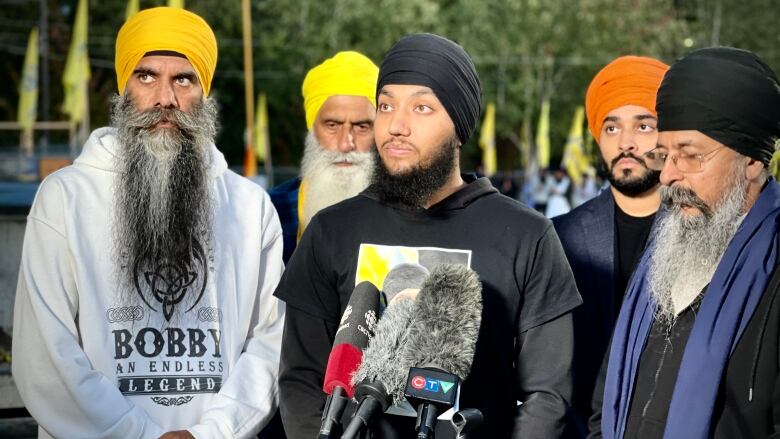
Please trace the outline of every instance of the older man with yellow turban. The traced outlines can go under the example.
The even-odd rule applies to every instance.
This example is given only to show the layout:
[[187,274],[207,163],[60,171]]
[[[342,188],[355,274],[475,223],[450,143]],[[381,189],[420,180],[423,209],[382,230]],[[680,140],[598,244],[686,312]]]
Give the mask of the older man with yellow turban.
[[281,227],[268,195],[258,186],[228,170],[225,159],[214,144],[217,120],[216,103],[209,97],[217,60],[217,43],[213,32],[201,17],[182,9],[152,8],[132,16],[119,31],[116,44],[116,70],[119,95],[113,99],[112,126],[94,130],[74,164],[51,175],[40,186],[27,223],[15,309],[13,373],[26,407],[40,425],[40,437],[193,438],[253,437],[276,411],[277,383],[284,305],[272,296],[283,269]]
[[575,337],[573,415],[568,437],[584,437],[587,433],[586,422],[590,414],[590,406],[594,385],[629,278],[643,251],[660,205],[659,188],[659,172],[649,169],[644,154],[655,148],[658,135],[655,105],[656,94],[668,66],[652,58],[637,56],[623,56],[614,60],[602,69],[591,82],[586,95],[586,111],[590,132],[598,142],[602,158],[602,168],[611,184],[608,190],[569,213],[553,219],[583,299],[583,305],[574,311]]
[[284,237],[284,262],[288,261],[303,231],[315,214],[324,208],[356,195],[368,186],[373,166],[371,147],[373,143],[373,127],[378,67],[364,55],[353,51],[342,51],[310,70],[304,79],[302,90],[308,132],[306,138],[300,176],[290,180],[270,190],[271,198],[280,216]]

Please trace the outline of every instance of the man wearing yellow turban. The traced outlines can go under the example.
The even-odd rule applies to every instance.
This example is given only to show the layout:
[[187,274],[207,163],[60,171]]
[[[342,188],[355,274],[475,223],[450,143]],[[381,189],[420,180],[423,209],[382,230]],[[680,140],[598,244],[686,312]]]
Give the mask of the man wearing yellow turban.
[[364,55],[353,51],[342,51],[310,70],[304,79],[302,90],[308,132],[301,167],[301,175],[270,190],[270,196],[279,214],[284,234],[284,262],[288,261],[303,231],[315,214],[324,208],[356,195],[368,186],[373,166],[371,147],[373,143],[373,123],[375,116],[376,85],[378,74],[378,67]]
[[116,44],[117,96],[113,99],[112,126],[94,130],[74,164],[52,174],[41,184],[27,224],[16,300],[13,373],[26,406],[40,426],[40,437],[205,438],[254,437],[277,411],[277,384],[284,305],[272,295],[283,270],[281,228],[270,199],[260,187],[228,170],[223,154],[214,146],[218,111],[210,93],[217,60],[217,41],[205,20],[187,10],[161,7],[145,10],[130,18],[119,31]]
[[575,412],[571,419],[568,437],[585,437],[588,431],[586,423],[591,413],[591,400],[594,395],[594,386],[629,279],[643,251],[660,206],[659,187],[659,172],[649,169],[644,154],[655,148],[658,135],[655,106],[656,94],[668,66],[652,58],[637,56],[623,56],[614,60],[602,69],[592,80],[586,94],[586,111],[589,130],[600,146],[602,170],[612,185],[598,196],[566,214],[553,219],[583,299],[583,305],[574,311],[575,337],[573,408]]

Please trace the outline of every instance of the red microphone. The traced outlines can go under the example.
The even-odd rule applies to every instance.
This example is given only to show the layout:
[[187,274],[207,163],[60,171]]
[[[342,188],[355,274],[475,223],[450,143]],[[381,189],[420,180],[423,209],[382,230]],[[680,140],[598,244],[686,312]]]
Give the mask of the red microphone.
[[340,322],[329,357],[324,378],[323,389],[329,396],[323,413],[319,439],[330,438],[340,426],[339,421],[347,404],[354,393],[354,388],[351,382],[352,376],[362,362],[364,349],[368,346],[368,341],[373,335],[378,320],[380,307],[380,292],[372,283],[365,281],[355,287]]

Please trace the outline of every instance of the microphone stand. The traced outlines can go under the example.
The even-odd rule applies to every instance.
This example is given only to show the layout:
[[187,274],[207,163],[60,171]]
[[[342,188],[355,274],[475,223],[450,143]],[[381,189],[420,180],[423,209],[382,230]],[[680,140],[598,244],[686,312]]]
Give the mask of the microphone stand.
[[436,420],[438,416],[438,410],[436,405],[431,403],[424,403],[419,405],[417,410],[418,414],[415,426],[417,434],[416,439],[431,439],[435,438],[435,430]]
[[333,390],[332,394],[328,396],[326,405],[323,411],[321,427],[317,439],[324,439],[339,438],[341,429],[340,418],[350,400],[345,396],[346,390],[340,386],[336,386]]
[[363,381],[356,386],[354,395],[359,401],[359,405],[352,417],[343,434],[342,439],[353,439],[357,438],[361,431],[366,428],[373,417],[386,411],[392,401],[392,397],[388,395],[384,385],[380,382]]

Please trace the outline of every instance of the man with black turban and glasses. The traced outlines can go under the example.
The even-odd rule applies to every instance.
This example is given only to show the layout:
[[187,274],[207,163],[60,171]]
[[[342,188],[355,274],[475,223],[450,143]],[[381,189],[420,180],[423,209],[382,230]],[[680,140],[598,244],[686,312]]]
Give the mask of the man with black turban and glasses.
[[268,196],[260,187],[228,170],[224,157],[213,144],[217,127],[217,108],[210,91],[217,60],[217,39],[203,18],[180,8],[147,8],[129,19],[120,30],[116,42],[116,69],[119,94],[113,99],[112,127],[94,130],[74,164],[53,174],[42,183],[28,217],[15,307],[13,351],[13,374],[27,409],[40,425],[39,437],[188,438],[253,437],[272,416],[277,405],[277,374],[285,305],[271,295],[282,273],[282,240],[280,224]]
[[776,437],[780,432],[780,272],[777,268],[779,252],[780,186],[769,174],[767,169],[780,135],[780,86],[774,72],[753,53],[732,48],[709,48],[695,51],[674,63],[664,77],[657,96],[659,147],[646,154],[648,167],[661,171],[661,199],[667,208],[632,278],[615,328],[607,366],[603,374],[603,401],[593,401],[603,409],[591,419],[591,436],[609,438],[693,438]]
[[[415,263],[429,269],[442,262],[461,263],[477,272],[482,283],[483,312],[471,373],[461,386],[459,407],[480,409],[486,420],[473,437],[554,438],[561,433],[571,390],[572,327],[571,310],[581,302],[572,275],[551,222],[518,202],[499,194],[487,179],[459,173],[461,147],[473,133],[481,108],[481,86],[471,59],[461,46],[441,36],[414,33],[401,39],[387,53],[379,69],[375,139],[377,158],[371,186],[359,195],[319,212],[306,230],[275,294],[288,304],[280,373],[280,407],[287,434],[291,439],[316,437],[326,396],[322,389],[327,360],[342,315],[355,285],[366,279],[380,289],[389,269],[404,263]],[[377,438],[407,438],[414,433],[414,418],[386,414],[371,428]]]

